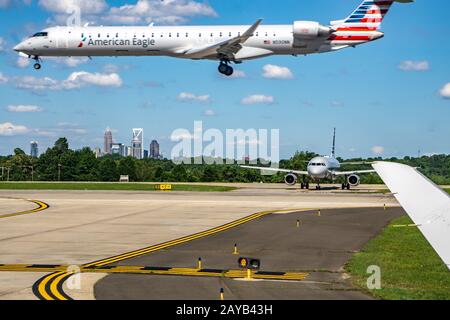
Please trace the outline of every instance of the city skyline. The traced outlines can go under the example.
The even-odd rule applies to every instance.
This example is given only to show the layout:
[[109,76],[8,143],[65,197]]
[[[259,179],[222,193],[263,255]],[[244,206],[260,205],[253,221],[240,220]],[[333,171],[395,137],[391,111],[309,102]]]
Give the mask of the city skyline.
[[[50,1],[7,1],[8,5],[0,6],[0,14],[4,27],[0,34],[0,155],[10,155],[17,146],[28,151],[29,141],[38,140],[41,151],[45,151],[58,137],[67,137],[75,150],[87,145],[92,149],[103,145],[103,130],[109,125],[117,140],[129,144],[129,127],[143,128],[161,143],[162,152],[167,155],[175,144],[170,138],[173,131],[179,128],[191,129],[194,121],[202,120],[206,128],[229,129],[280,129],[280,158],[287,158],[299,149],[324,154],[329,154],[329,134],[335,126],[338,130],[337,155],[347,158],[376,156],[389,157],[416,156],[419,148],[424,155],[450,153],[450,145],[445,137],[450,136],[450,127],[447,123],[450,116],[450,67],[448,63],[449,41],[442,41],[441,32],[450,31],[444,14],[450,7],[450,3],[438,3],[442,9],[434,13],[431,1],[417,1],[411,5],[395,5],[382,24],[385,38],[366,46],[329,55],[302,57],[272,57],[236,66],[236,75],[229,80],[217,74],[215,63],[177,60],[166,58],[96,58],[90,59],[68,58],[44,59],[42,70],[36,72],[28,62],[12,51],[12,47],[25,37],[46,27],[64,22],[64,10],[56,12]],[[331,20],[344,18],[359,4],[360,0],[320,0],[307,2],[290,0],[279,2],[261,0],[258,6],[237,0],[204,2],[185,0],[190,4],[200,4],[197,11],[177,13],[177,21],[188,24],[248,24],[263,16],[263,24],[288,24],[298,20],[316,20],[326,24]],[[86,18],[100,24],[120,24],[104,11],[90,12]],[[173,0],[158,16],[150,17],[158,24],[164,24],[164,15],[170,13],[179,0]],[[125,5],[135,7],[138,1],[121,0],[112,2],[102,1],[109,10]],[[138,16],[135,24],[148,25],[143,16]],[[71,79],[80,79],[75,84]]]

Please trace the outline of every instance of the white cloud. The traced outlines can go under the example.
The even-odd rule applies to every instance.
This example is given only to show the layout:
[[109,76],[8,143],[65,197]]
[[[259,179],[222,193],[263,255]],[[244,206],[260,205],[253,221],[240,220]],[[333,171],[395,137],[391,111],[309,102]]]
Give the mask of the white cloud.
[[40,90],[51,90],[55,91],[60,90],[68,90],[77,89],[91,85],[91,86],[110,87],[118,87],[122,86],[123,82],[119,75],[115,73],[108,74],[96,73],[91,73],[82,71],[80,72],[74,72],[65,80],[56,80],[49,77],[39,78],[31,76],[17,77],[15,80],[16,87],[22,89],[39,91]]
[[444,85],[440,91],[441,98],[442,97],[446,99],[450,99],[450,83],[446,83],[448,84]]
[[9,122],[5,122],[7,123],[0,123],[0,136],[13,136],[18,135],[25,134],[30,130],[26,127],[21,125],[15,125]]
[[32,105],[10,105],[6,108],[9,112],[20,113],[34,113],[43,111],[43,109],[38,106]]
[[4,39],[0,37],[0,52],[4,51],[5,49],[5,41]]
[[85,21],[103,24],[146,24],[151,22],[155,22],[161,24],[176,24],[184,22],[190,17],[202,16],[214,17],[218,15],[208,3],[194,0],[139,0],[134,4],[125,4],[121,6],[110,7],[105,0],[39,0],[39,5],[46,10],[54,14],[52,22],[59,24],[64,24],[69,16],[68,10],[73,10],[74,7],[79,7],[81,12],[81,18]]
[[19,56],[17,59],[16,63],[15,63],[17,67],[21,68],[25,68],[29,66],[30,62],[30,59],[28,58],[23,57]]
[[286,67],[282,67],[274,65],[268,64],[263,67],[263,77],[269,79],[274,79],[285,80],[292,79],[295,77],[294,76],[290,69]]
[[374,154],[378,155],[382,155],[385,151],[385,148],[382,146],[375,146],[374,147],[373,146],[371,150]]
[[185,102],[191,102],[189,101],[200,102],[204,103],[210,101],[210,95],[196,95],[191,93],[185,92],[183,92],[179,94],[177,99],[180,101]]
[[30,5],[32,1],[33,0],[0,0],[0,8],[7,8],[13,4],[19,4]]
[[216,112],[215,111],[211,109],[208,109],[204,111],[204,115],[207,116],[211,116],[209,117],[214,116],[216,115]]
[[427,71],[430,69],[430,65],[428,61],[424,60],[423,61],[419,61],[405,60],[407,61],[403,61],[398,67],[400,70],[407,71]]
[[63,14],[67,14],[67,11],[72,9],[72,8],[76,7],[80,8],[81,14],[85,13],[94,14],[102,13],[104,11],[108,8],[106,1],[102,0],[39,0],[39,5],[46,10],[53,13]]
[[342,103],[343,102],[338,101],[333,101],[330,103],[332,107],[341,107],[345,105]]
[[245,72],[238,70],[234,70],[234,73],[230,76],[229,77],[225,76],[224,77],[228,79],[231,78],[235,79],[240,78],[245,78],[247,76]]
[[241,102],[241,104],[245,105],[260,104],[272,104],[276,101],[275,100],[273,96],[258,94],[256,95],[251,95],[242,99]]
[[4,83],[8,82],[8,78],[7,77],[3,75],[4,74],[0,72],[0,84],[4,84]]
[[127,4],[119,7],[112,7],[104,18],[108,21],[111,21],[117,23],[132,24],[156,22],[162,24],[176,24],[185,22],[187,17],[201,16],[216,17],[217,15],[213,8],[206,3],[192,0],[168,0],[164,1],[156,0],[138,0],[136,4],[132,5]]

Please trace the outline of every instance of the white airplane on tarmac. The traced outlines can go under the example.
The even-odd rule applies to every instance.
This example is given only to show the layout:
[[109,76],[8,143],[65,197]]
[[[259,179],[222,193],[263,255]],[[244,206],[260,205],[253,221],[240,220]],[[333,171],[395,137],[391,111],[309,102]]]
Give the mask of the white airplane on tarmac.
[[261,25],[262,20],[257,20],[253,25],[227,26],[118,26],[110,27],[104,26],[52,27],[39,32],[15,46],[14,50],[36,61],[34,68],[41,69],[41,57],[53,56],[64,57],[121,56],[165,56],[198,60],[203,59],[220,61],[219,72],[227,76],[234,74],[230,63],[238,64],[247,60],[276,55],[290,55],[294,56],[330,52],[363,44],[382,38],[384,34],[379,29],[382,21],[394,2],[407,3],[415,0],[364,0],[348,18],[332,22],[328,25],[322,25],[318,22],[310,21],[296,21],[291,25]]
[[[360,185],[360,179],[359,174],[375,173],[375,170],[339,171],[341,164],[336,158],[335,151],[336,133],[336,129],[334,129],[333,144],[331,156],[324,156],[316,157],[309,161],[307,167],[307,171],[301,171],[285,169],[280,169],[267,167],[241,166],[243,168],[260,170],[263,172],[282,172],[287,173],[284,180],[286,184],[292,186],[296,184],[299,176],[303,176],[307,177],[301,184],[301,189],[309,189],[309,182],[308,178],[318,183],[315,189],[320,190],[320,181],[326,179],[330,179],[334,181],[336,177],[344,177],[345,181],[342,185],[342,189],[350,190],[352,186],[354,187]],[[342,163],[345,164],[371,164],[360,162],[356,163],[352,162]]]

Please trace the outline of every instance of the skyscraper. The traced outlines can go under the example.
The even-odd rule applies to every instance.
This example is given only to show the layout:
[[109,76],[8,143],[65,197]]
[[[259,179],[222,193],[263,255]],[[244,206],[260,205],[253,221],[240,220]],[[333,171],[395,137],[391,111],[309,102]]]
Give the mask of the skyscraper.
[[105,132],[104,137],[104,154],[111,154],[111,149],[113,141],[112,133],[108,126]]
[[34,141],[31,141],[30,144],[30,156],[36,158],[38,157],[38,152],[39,154],[38,147],[38,142]]
[[143,159],[144,157],[144,150],[143,146],[144,138],[144,130],[141,128],[134,128],[133,131],[133,137],[131,145],[132,149],[132,157],[136,158],[137,159]]
[[159,143],[155,140],[153,140],[150,145],[150,158],[155,159],[159,159],[160,157],[160,147]]

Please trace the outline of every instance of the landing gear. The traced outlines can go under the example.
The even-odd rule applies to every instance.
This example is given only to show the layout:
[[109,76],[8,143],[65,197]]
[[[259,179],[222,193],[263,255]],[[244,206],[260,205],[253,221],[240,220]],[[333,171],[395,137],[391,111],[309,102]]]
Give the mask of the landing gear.
[[350,190],[351,188],[350,184],[342,184],[342,190],[347,190],[345,189]]
[[218,69],[220,73],[226,75],[226,76],[230,76],[234,73],[234,69],[230,66],[229,65],[227,61],[222,61],[220,64]]
[[321,187],[319,183],[316,187],[316,190],[321,190]]
[[301,189],[303,190],[304,189],[309,190],[309,183],[308,182],[305,182],[301,183]]
[[33,59],[34,60],[37,62],[34,64],[34,69],[36,70],[40,70],[41,68],[41,63],[40,65],[41,59],[38,57],[40,56],[34,56]]

